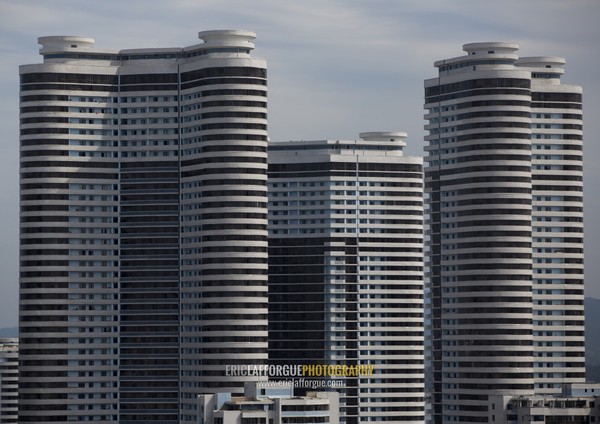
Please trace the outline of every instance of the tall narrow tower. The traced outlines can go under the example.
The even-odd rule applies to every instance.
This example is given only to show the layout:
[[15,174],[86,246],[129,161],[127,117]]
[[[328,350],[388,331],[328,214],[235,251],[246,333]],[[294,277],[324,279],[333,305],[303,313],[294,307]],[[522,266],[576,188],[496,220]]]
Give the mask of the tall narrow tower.
[[266,62],[252,57],[254,32],[235,31],[201,31],[202,43],[184,48],[155,48],[114,51],[93,48],[94,39],[68,36],[40,37],[42,64],[21,65],[20,130],[21,153],[20,384],[20,421],[36,423],[78,421],[177,423],[196,420],[196,394],[219,391],[243,392],[243,378],[226,376],[225,366],[233,363],[260,364],[267,362],[267,177]]
[[518,59],[516,43],[474,43],[463,46],[468,55],[436,62],[439,76],[425,81],[426,134],[427,150],[425,175],[429,217],[427,288],[429,295],[429,363],[428,388],[432,401],[434,422],[470,422],[488,419],[487,398],[491,393],[513,395],[559,391],[559,382],[584,382],[583,356],[583,285],[581,88],[560,84],[563,60],[558,58]]
[[533,289],[534,373],[536,394],[560,394],[561,384],[585,382],[585,368],[583,232],[583,166],[582,87],[561,83],[565,59],[558,57],[523,57],[518,60],[516,66],[531,71],[532,91],[531,114],[532,122],[532,244]]
[[360,133],[361,140],[329,140],[298,142],[275,142],[269,144],[269,362],[273,365],[298,364],[307,365],[374,366],[374,373],[369,375],[332,376],[328,382],[336,383],[327,390],[340,390],[340,421],[347,424],[372,421],[422,423],[424,419],[423,284],[423,217],[422,158],[403,156],[406,134],[401,132]]

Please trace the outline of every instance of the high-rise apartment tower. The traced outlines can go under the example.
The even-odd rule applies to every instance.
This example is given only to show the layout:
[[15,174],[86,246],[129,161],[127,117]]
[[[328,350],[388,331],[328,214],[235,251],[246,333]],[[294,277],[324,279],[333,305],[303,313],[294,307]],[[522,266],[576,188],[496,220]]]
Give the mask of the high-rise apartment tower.
[[40,37],[42,63],[20,66],[20,109],[21,259],[20,268],[20,422],[51,423],[77,421],[178,423],[196,420],[196,395],[221,391],[243,392],[243,378],[225,376],[226,364],[266,364],[267,352],[267,99],[265,60],[252,58],[254,32],[228,30],[200,32],[200,44],[182,48],[153,48],[115,51],[94,48],[94,39],[70,36]]
[[304,365],[372,365],[374,374],[353,376],[329,376],[330,390],[340,390],[340,422],[347,423],[377,421],[422,423],[424,419],[423,285],[423,203],[422,158],[403,156],[405,133],[397,132],[360,133],[361,140],[332,140],[269,143],[269,360],[271,365],[299,364]]
[[431,396],[434,422],[488,422],[487,397],[492,394],[560,393],[560,383],[585,382],[584,373],[582,137],[582,91],[580,87],[560,83],[565,59],[554,57],[518,58],[516,43],[493,42],[465,44],[467,55],[435,62],[439,76],[425,81],[426,153],[425,181],[429,216],[428,227],[427,286],[430,315],[427,320],[429,356],[428,390]]

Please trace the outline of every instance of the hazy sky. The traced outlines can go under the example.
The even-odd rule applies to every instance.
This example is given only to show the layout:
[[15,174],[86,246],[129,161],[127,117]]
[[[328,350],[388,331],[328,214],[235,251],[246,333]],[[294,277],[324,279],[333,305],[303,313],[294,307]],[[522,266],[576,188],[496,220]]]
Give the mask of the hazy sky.
[[563,56],[568,61],[563,82],[582,85],[584,89],[584,124],[586,259],[586,294],[600,299],[600,114],[600,1],[594,0],[275,0],[0,0],[0,219],[0,327],[17,326],[18,316],[18,65],[41,62],[36,37],[50,35],[77,35],[94,37],[98,48],[182,47],[199,43],[196,32],[215,29],[245,29],[257,32],[255,56],[267,59],[269,70],[269,130],[271,140],[340,138],[355,139],[361,131],[398,130],[409,132],[407,154],[421,155],[423,146],[423,80],[436,75],[435,60],[459,56],[465,43],[487,41],[512,41],[520,44],[520,54],[524,56]]

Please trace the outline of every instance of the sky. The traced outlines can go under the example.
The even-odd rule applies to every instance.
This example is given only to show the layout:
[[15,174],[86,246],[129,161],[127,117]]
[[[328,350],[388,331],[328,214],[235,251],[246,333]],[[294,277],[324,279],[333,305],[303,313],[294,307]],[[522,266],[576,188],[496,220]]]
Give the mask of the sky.
[[295,1],[273,0],[99,0],[0,0],[0,328],[18,325],[18,65],[41,62],[37,37],[51,35],[75,35],[93,37],[97,48],[119,49],[153,47],[180,47],[198,44],[198,31],[221,29],[246,29],[257,33],[255,57],[266,58],[269,70],[269,134],[271,140],[355,139],[364,131],[404,131],[408,133],[406,154],[423,155],[423,80],[436,76],[434,61],[463,55],[462,45],[470,42],[501,41],[518,42],[521,56],[561,56],[567,60],[564,82],[584,86],[584,147],[586,295],[600,298],[600,102],[599,72],[600,68],[600,0],[309,0]]

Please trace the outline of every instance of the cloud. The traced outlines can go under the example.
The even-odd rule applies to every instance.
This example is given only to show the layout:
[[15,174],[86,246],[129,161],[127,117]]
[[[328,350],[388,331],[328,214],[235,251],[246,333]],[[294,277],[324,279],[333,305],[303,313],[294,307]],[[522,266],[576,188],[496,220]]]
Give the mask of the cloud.
[[[593,118],[600,115],[600,96],[597,72],[600,67],[597,43],[600,38],[600,26],[595,22],[600,14],[600,3],[596,0],[506,0],[499,2],[472,0],[369,0],[305,0],[301,2],[274,0],[174,0],[170,1],[144,0],[82,2],[78,0],[0,0],[0,121],[0,178],[4,183],[0,188],[0,200],[12,205],[0,210],[4,223],[0,241],[0,268],[5,276],[0,288],[10,287],[13,293],[17,280],[18,250],[15,245],[17,221],[18,93],[18,64],[39,62],[37,37],[45,35],[81,35],[94,37],[99,48],[174,47],[198,43],[197,32],[206,29],[238,28],[257,31],[255,56],[267,58],[269,65],[269,125],[272,139],[356,138],[360,131],[401,130],[409,132],[407,152],[421,154],[423,127],[423,80],[435,76],[434,60],[462,55],[462,44],[477,41],[517,41],[523,55],[560,55],[568,59],[564,80],[584,85],[586,178],[591,182],[586,187],[586,216],[587,264],[590,281],[600,272],[600,227],[596,217],[600,215],[600,184],[593,184],[600,155],[600,120]],[[5,312],[10,306],[0,308],[0,326],[15,324]],[[600,288],[590,288],[590,293],[600,297]]]

